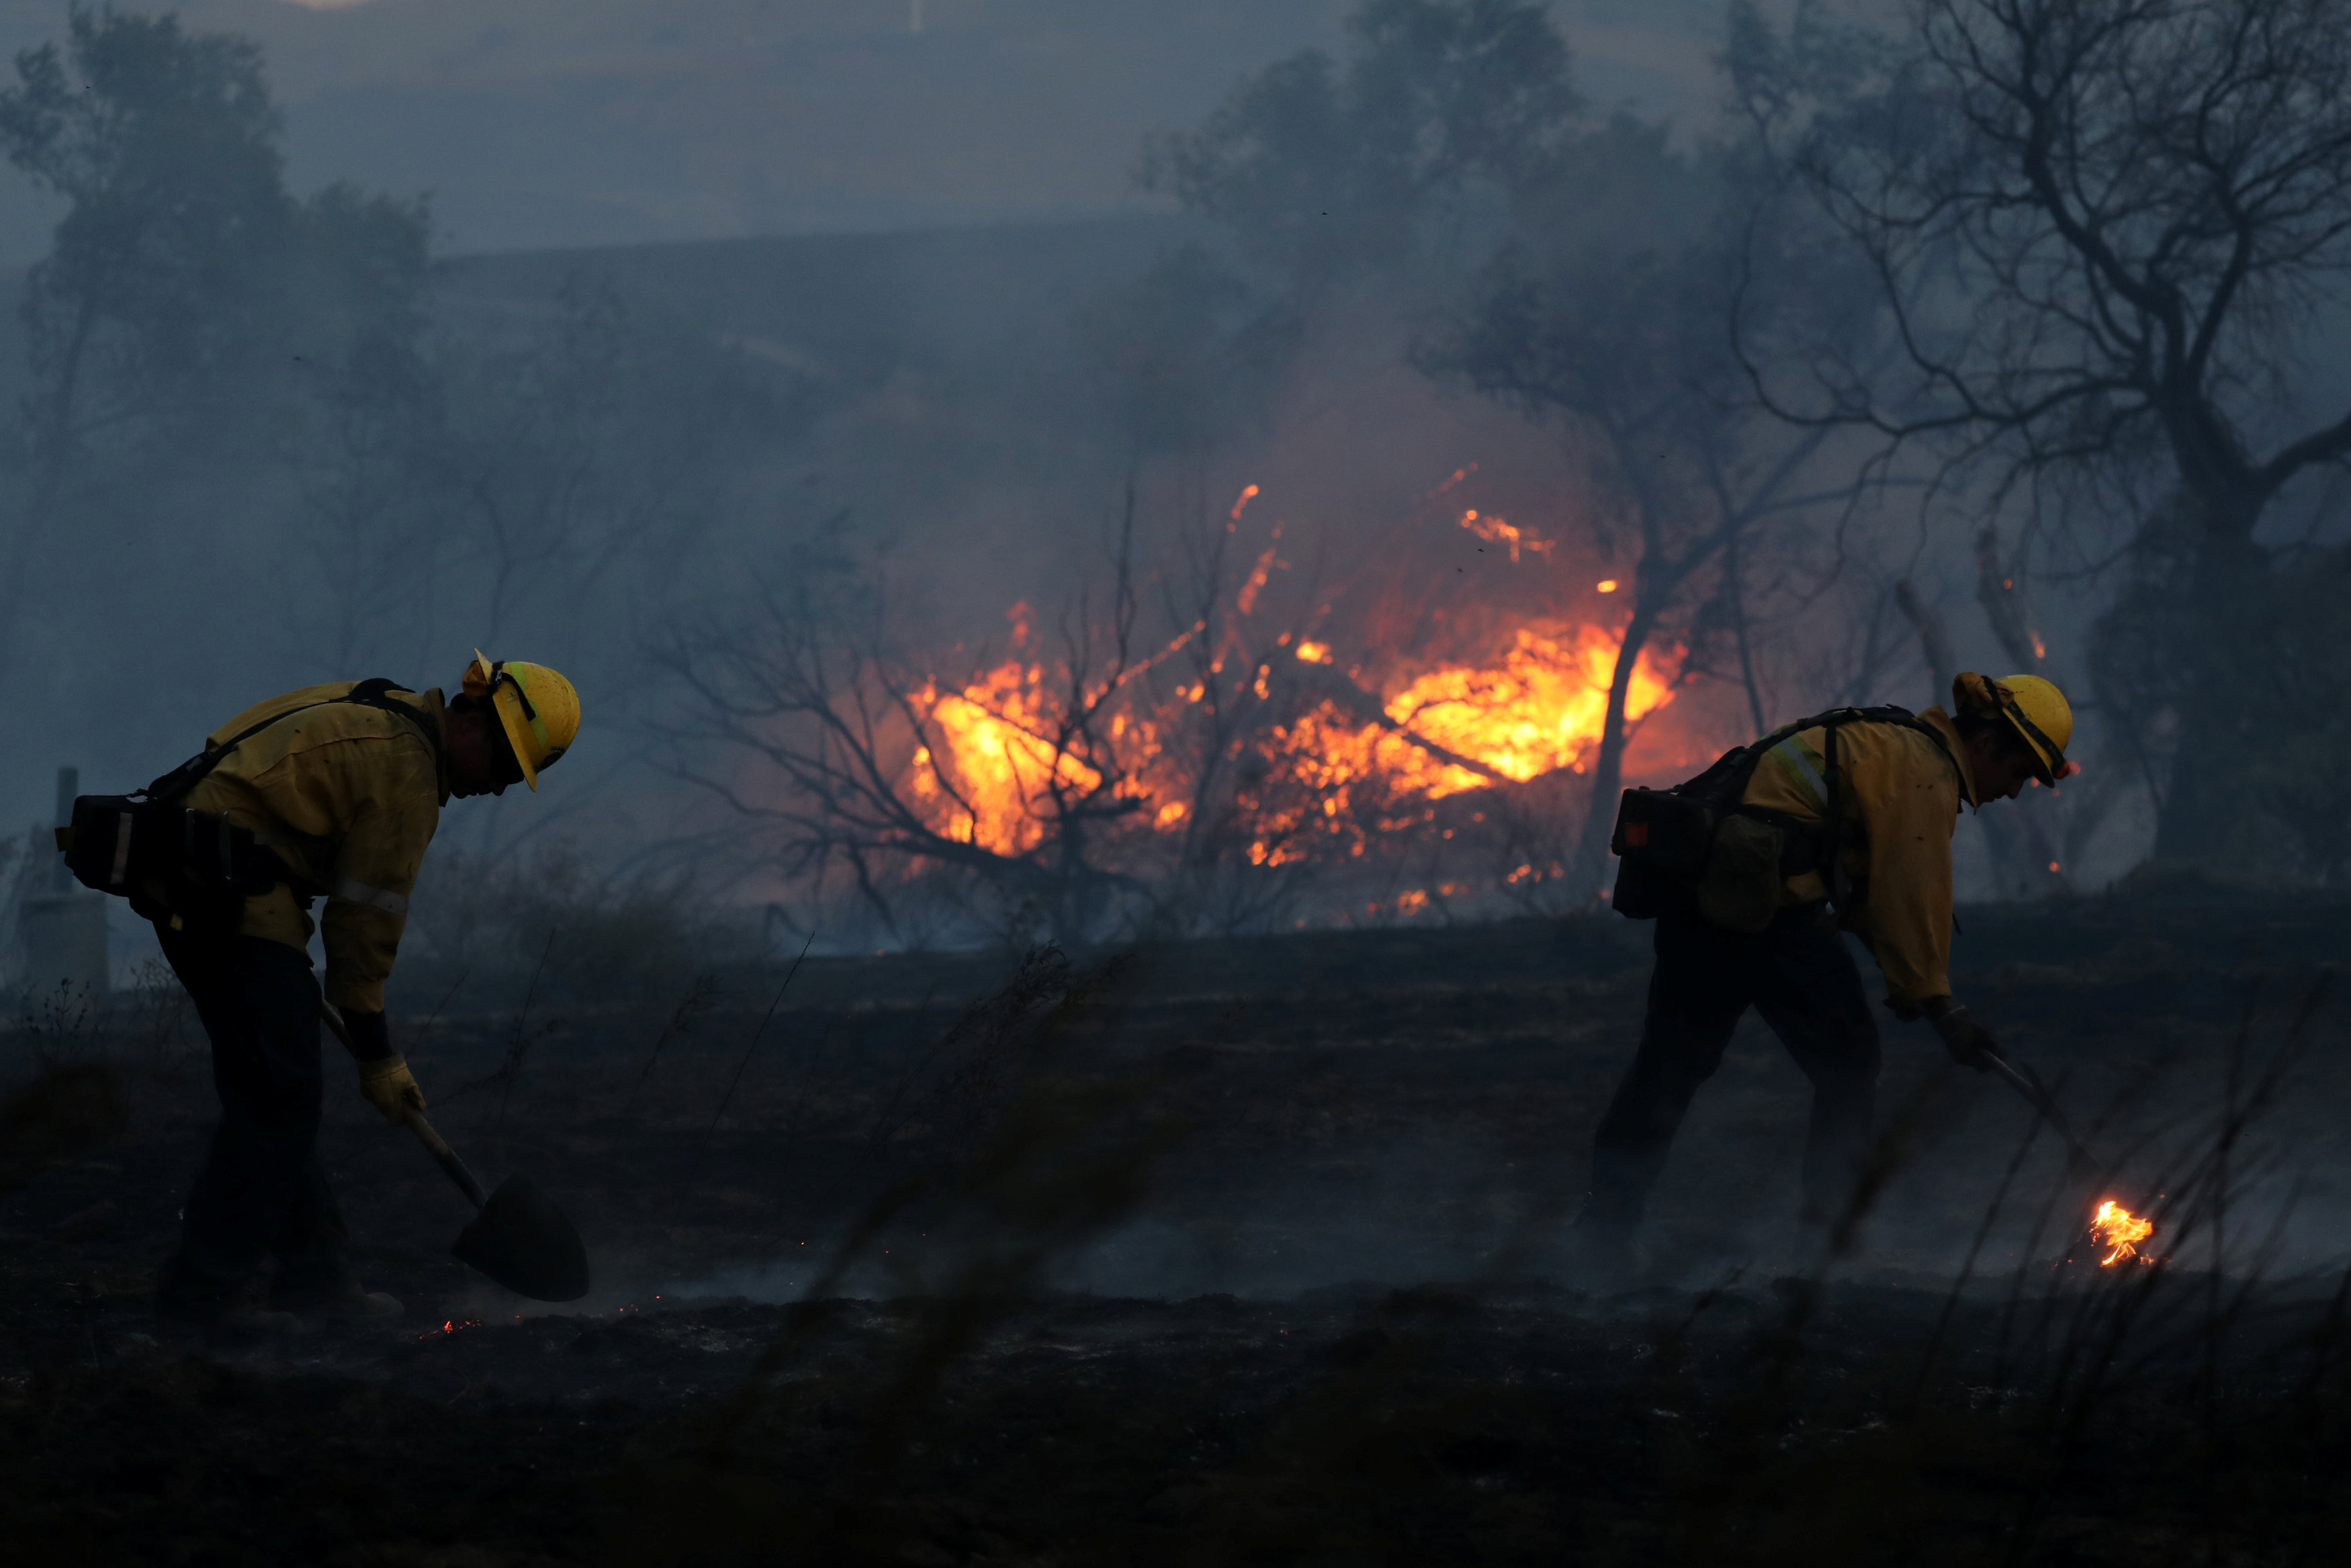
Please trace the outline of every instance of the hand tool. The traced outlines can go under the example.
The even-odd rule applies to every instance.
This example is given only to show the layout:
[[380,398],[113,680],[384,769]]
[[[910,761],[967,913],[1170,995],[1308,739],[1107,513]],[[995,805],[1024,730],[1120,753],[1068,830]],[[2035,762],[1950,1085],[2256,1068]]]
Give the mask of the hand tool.
[[[488,1196],[463,1161],[421,1112],[411,1112],[403,1122],[478,1211],[452,1247],[454,1255],[498,1284],[533,1300],[565,1303],[583,1297],[590,1286],[590,1270],[584,1246],[575,1228],[528,1176],[514,1173]],[[322,996],[318,1006],[323,1022],[356,1060],[359,1054],[340,1014]]]

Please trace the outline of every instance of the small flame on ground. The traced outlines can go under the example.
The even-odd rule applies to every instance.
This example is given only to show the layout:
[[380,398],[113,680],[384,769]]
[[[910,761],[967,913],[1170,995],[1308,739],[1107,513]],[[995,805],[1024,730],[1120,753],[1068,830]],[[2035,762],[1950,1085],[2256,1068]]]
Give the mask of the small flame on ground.
[[2110,1199],[2101,1201],[2089,1228],[2100,1245],[2108,1249],[2100,1264],[2108,1268],[2125,1261],[2152,1262],[2138,1251],[2138,1244],[2151,1237],[2156,1228],[2151,1220],[2135,1215]]
[[1609,594],[1617,591],[1620,585],[1616,579],[1604,579],[1595,584],[1596,591],[1603,594]]

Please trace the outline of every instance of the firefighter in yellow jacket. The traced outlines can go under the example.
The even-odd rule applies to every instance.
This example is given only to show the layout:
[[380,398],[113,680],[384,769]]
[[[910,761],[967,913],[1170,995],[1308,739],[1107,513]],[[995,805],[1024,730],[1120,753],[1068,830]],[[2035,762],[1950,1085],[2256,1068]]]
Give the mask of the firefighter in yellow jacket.
[[1880,1057],[1877,1026],[1839,928],[1860,938],[1886,979],[1887,1005],[1900,1019],[1930,1019],[1955,1061],[1984,1071],[1992,1040],[1952,996],[1948,970],[1953,920],[1951,840],[1959,807],[2013,798],[2032,781],[2052,785],[2071,768],[2063,753],[2074,730],[2070,705],[2053,683],[2029,674],[1997,680],[1965,672],[1953,682],[1954,712],[1930,706],[1912,722],[1854,721],[1837,725],[1835,785],[1830,784],[1826,738],[1821,726],[1781,735],[1757,761],[1740,802],[1782,821],[1822,826],[1832,797],[1839,802],[1834,866],[1799,869],[1781,882],[1778,910],[1762,931],[1723,930],[1692,908],[1661,915],[1641,1044],[1596,1132],[1591,1200],[1576,1226],[1586,1258],[1604,1267],[1620,1262],[1697,1087],[1716,1071],[1737,1023],[1750,1005],[1759,1011],[1813,1085],[1813,1099],[1803,1168],[1803,1219],[1814,1226],[1834,1222],[1848,1204],[1869,1143]]
[[[322,1094],[319,994],[306,948],[314,929],[323,933],[326,999],[340,1010],[360,1053],[360,1090],[391,1121],[424,1107],[423,1094],[388,1036],[383,999],[420,867],[445,801],[530,784],[574,743],[579,701],[570,682],[547,667],[475,655],[455,701],[373,681],[310,687],[257,703],[207,737],[208,753],[229,748],[187,795],[186,805],[251,830],[284,870],[283,880],[244,903],[241,920],[184,919],[153,898],[142,905],[209,1035],[223,1116],[184,1207],[183,1241],[158,1278],[157,1306],[166,1314],[201,1323],[287,1328],[297,1318],[391,1316],[400,1310],[391,1296],[362,1291],[343,1258],[344,1226],[316,1149]],[[251,1297],[265,1260],[276,1261],[266,1310]]]

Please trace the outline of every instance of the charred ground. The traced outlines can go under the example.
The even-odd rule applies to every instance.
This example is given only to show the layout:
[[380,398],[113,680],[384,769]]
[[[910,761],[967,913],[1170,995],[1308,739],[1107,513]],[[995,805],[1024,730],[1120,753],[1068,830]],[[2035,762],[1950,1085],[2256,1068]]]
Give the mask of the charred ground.
[[1677,1147],[1643,1280],[1596,1291],[1559,1248],[1591,1127],[1638,1028],[1646,930],[1615,919],[1312,935],[1105,953],[837,959],[696,978],[672,994],[584,1005],[517,978],[505,1007],[399,1021],[442,1127],[486,1176],[528,1169],[580,1221],[600,1274],[588,1301],[551,1310],[497,1294],[445,1255],[464,1208],[414,1147],[331,1091],[326,1141],[367,1280],[409,1303],[396,1329],[263,1344],[210,1344],[157,1323],[145,1294],[214,1110],[200,1037],[165,992],[89,1018],[37,1002],[12,1037],[26,1067],[105,1068],[128,1130],[102,1145],[107,1088],[16,1104],[0,1234],[0,1423],[11,1450],[0,1505],[34,1560],[336,1563],[1563,1561],[2132,1562],[2217,1551],[2235,1562],[2325,1561],[2342,1549],[2343,1354],[2345,1012],[2325,986],[2351,920],[2341,905],[2177,894],[1964,912],[1959,988],[2120,1156],[2135,1199],[2208,1193],[2170,1217],[2175,1262],[2137,1272],[2050,1268],[2083,1197],[2012,1099],[1949,1066],[1923,1030],[1888,1027],[1886,1179],[1848,1249],[1824,1261],[1789,1229],[1803,1083],[1751,1022]]

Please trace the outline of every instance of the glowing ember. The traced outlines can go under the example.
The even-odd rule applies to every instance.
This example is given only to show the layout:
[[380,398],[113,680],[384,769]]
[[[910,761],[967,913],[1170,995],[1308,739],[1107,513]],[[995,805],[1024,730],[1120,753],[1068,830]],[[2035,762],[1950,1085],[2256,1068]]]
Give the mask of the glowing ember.
[[2151,1237],[2156,1228],[2151,1220],[2136,1216],[2109,1199],[2100,1204],[2090,1224],[2091,1232],[2107,1251],[2100,1266],[2113,1266],[2125,1261],[2153,1262],[2138,1252],[2138,1244]]
[[1604,579],[1598,582],[1595,586],[1596,591],[1603,594],[1609,594],[1617,591],[1619,585],[1618,581],[1614,579]]

